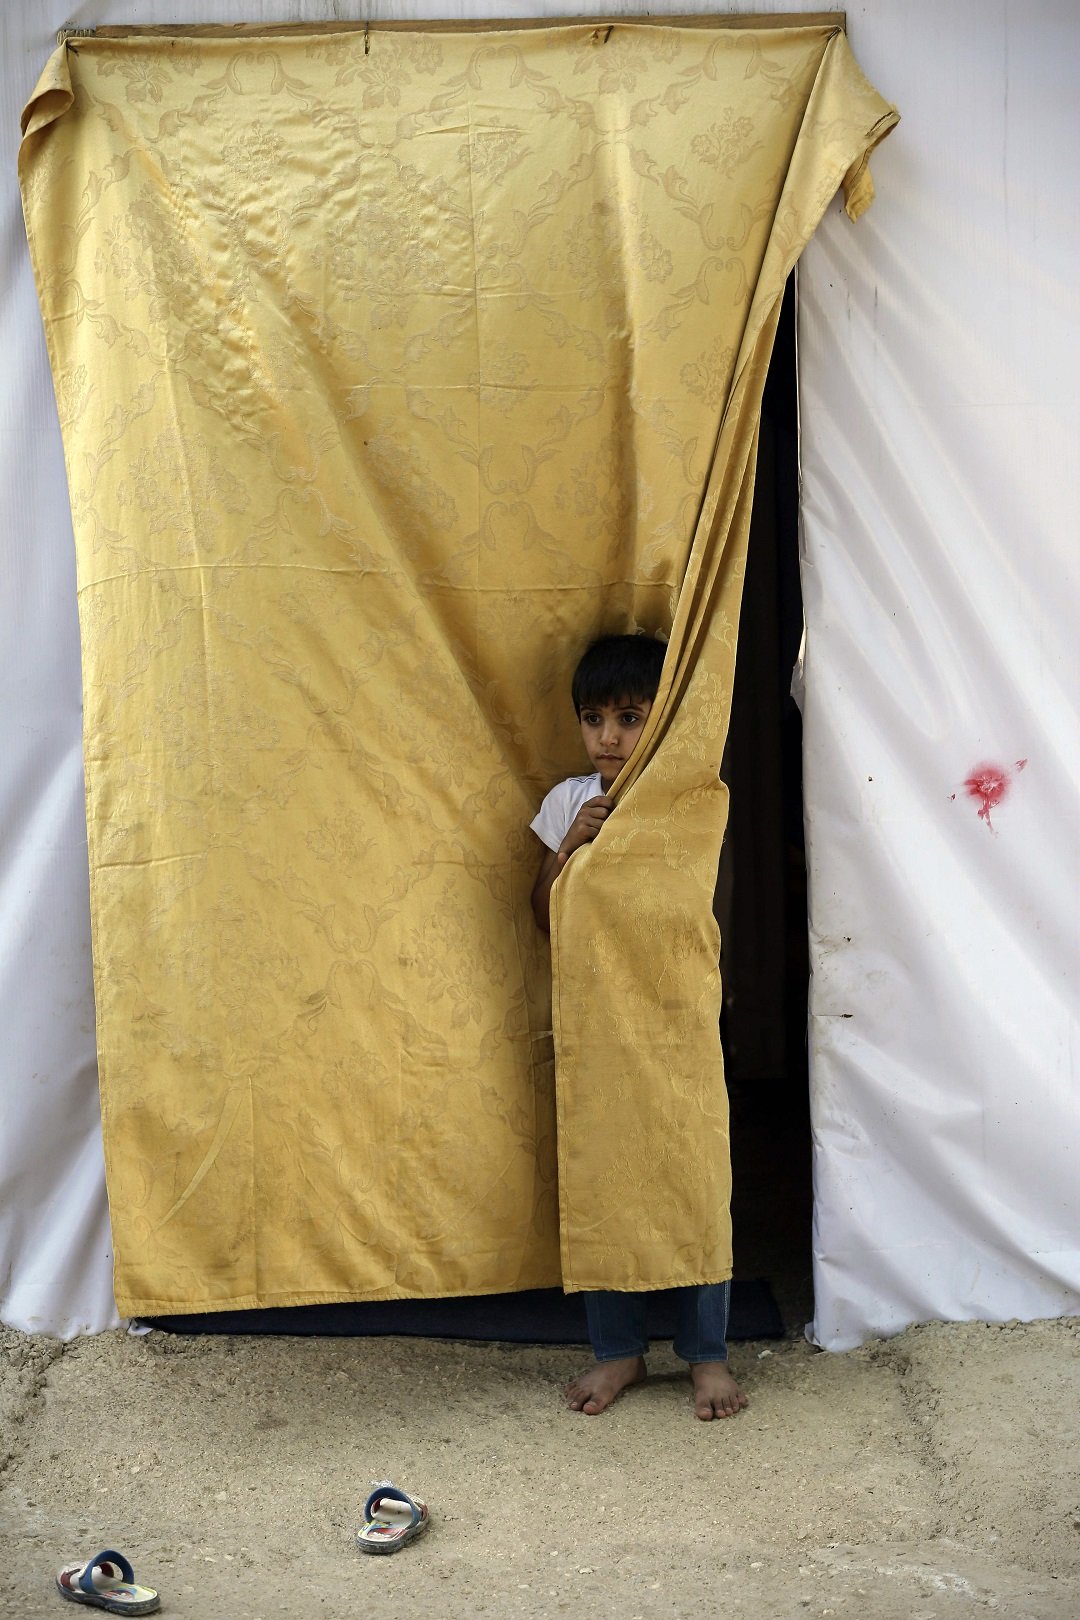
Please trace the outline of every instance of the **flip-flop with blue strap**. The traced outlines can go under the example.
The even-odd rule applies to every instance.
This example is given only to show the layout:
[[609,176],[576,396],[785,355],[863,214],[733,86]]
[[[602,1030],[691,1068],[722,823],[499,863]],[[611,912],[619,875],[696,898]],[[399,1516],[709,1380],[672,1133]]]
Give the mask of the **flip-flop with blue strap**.
[[160,1599],[156,1590],[135,1584],[133,1567],[123,1555],[113,1550],[104,1550],[87,1563],[67,1565],[60,1570],[56,1578],[57,1589],[65,1599],[119,1615],[145,1615],[160,1609]]
[[430,1521],[426,1503],[405,1493],[388,1481],[376,1482],[363,1510],[364,1522],[356,1537],[359,1547],[366,1553],[382,1554],[395,1552],[424,1532]]

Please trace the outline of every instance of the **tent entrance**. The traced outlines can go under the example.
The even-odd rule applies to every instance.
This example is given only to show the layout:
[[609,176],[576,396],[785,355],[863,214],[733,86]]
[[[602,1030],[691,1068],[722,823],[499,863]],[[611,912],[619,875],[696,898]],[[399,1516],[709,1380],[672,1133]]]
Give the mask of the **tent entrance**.
[[808,966],[806,876],[803,833],[801,719],[790,689],[803,623],[799,567],[798,415],[795,277],[788,282],[763,401],[757,478],[724,777],[731,790],[731,812],[718,880],[716,909],[723,940],[725,1066],[731,1102],[735,1278],[768,1278],[788,1331],[812,1315],[811,1241],[812,1201],[806,1041]]
[[[805,868],[802,825],[801,721],[789,687],[802,629],[798,534],[798,465],[794,276],[786,290],[763,406],[758,473],[725,776],[732,790],[731,813],[715,902],[724,940],[725,1011],[722,1032],[732,1109],[733,1205],[736,1233],[732,1338],[768,1337],[797,1327],[812,1315],[810,1243],[811,1194],[805,1029],[808,975]],[[512,1341],[572,1342],[585,1336],[581,1298],[550,1289],[458,1299],[401,1300],[158,1317],[155,1324],[180,1332],[387,1334]],[[657,1337],[665,1336],[667,1303],[659,1296],[649,1326]]]

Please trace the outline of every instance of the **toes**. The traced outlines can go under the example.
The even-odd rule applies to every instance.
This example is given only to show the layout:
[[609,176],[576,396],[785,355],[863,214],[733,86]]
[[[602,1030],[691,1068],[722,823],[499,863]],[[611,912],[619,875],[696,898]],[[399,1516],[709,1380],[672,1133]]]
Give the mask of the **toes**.
[[702,1377],[700,1385],[695,1384],[694,1395],[695,1415],[701,1420],[724,1419],[734,1416],[748,1404],[748,1399],[731,1379],[719,1380],[719,1388],[714,1380]]
[[595,1415],[604,1410],[608,1403],[600,1398],[585,1385],[576,1382],[566,1386],[564,1393],[568,1407],[573,1411],[582,1412],[588,1415]]

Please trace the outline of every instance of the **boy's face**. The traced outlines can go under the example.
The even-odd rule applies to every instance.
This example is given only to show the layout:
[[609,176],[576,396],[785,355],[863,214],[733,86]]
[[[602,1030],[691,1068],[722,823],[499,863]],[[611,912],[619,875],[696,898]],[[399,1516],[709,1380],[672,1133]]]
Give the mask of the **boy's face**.
[[608,791],[635,747],[645,721],[651,711],[652,700],[648,698],[624,698],[621,702],[582,707],[579,717],[583,741],[589,760],[601,776],[601,785],[604,792]]

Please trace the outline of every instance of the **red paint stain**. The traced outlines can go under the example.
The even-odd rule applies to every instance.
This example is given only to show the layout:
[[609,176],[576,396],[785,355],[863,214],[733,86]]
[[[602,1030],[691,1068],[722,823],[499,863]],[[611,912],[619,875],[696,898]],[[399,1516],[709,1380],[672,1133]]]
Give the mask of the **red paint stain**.
[[[991,812],[999,806],[1007,795],[1011,780],[1008,769],[999,765],[988,763],[976,766],[963,784],[968,796],[979,803],[978,818],[985,820],[988,828],[993,831]],[[1019,772],[1025,769],[1028,763],[1026,758],[1015,762],[1015,770]]]

